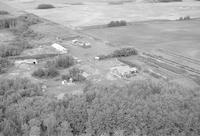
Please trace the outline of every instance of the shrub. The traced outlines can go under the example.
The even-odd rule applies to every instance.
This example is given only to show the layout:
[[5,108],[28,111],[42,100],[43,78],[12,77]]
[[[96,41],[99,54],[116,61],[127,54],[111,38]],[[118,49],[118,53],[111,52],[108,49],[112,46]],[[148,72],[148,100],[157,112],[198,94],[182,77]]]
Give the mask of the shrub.
[[55,77],[59,75],[59,71],[56,70],[56,68],[52,67],[44,69],[42,69],[40,68],[35,71],[34,71],[32,75],[36,77],[43,78],[51,78]]
[[158,2],[182,2],[184,0],[158,0]]
[[17,19],[16,18],[8,17],[10,18],[6,18],[0,19],[0,29],[9,28],[14,28],[15,27],[17,23]]
[[190,20],[191,19],[190,16],[186,16],[184,17],[180,17],[179,19],[180,21],[185,20]]
[[3,58],[0,57],[0,74],[5,73],[8,69],[9,68],[13,65],[13,63],[7,59]]
[[62,55],[57,57],[53,60],[52,61],[48,61],[47,64],[48,68],[49,66],[53,66],[57,68],[68,68],[73,65],[74,65],[75,62],[74,61],[73,57],[68,55]]
[[107,3],[110,5],[120,5],[124,4],[124,1],[112,1]]
[[77,82],[75,81],[80,81],[78,82],[86,80],[84,79],[86,78],[82,76],[82,72],[84,72],[78,68],[74,67],[73,69],[72,67],[66,75],[62,75],[62,79],[65,80],[69,80],[70,78],[74,81]]
[[0,57],[4,57],[15,56],[22,54],[21,53],[24,49],[28,49],[32,48],[32,45],[29,44],[27,40],[23,39],[17,38],[8,45],[1,45],[0,48]]
[[135,48],[121,48],[123,49],[116,50],[112,53],[112,57],[125,57],[133,55],[137,55],[137,50],[136,52]]
[[15,47],[17,47],[22,50],[29,49],[33,48],[33,46],[29,44],[29,43],[26,39],[22,38],[16,38],[15,41],[14,41],[10,44]]
[[70,5],[84,5],[84,3],[82,2],[77,2],[73,3],[70,3]]
[[55,8],[53,5],[49,4],[41,4],[39,5],[38,5],[37,9],[48,9]]
[[100,60],[102,60],[107,59],[112,57],[109,55],[100,55],[98,56]]
[[127,22],[123,20],[119,21],[112,21],[106,26],[111,27],[124,26],[128,25],[127,24]]
[[3,45],[1,46],[0,47],[0,57],[6,57],[19,55],[22,51],[20,48],[13,46],[7,46]]
[[9,13],[9,12],[2,10],[0,10],[0,15],[8,15]]
[[129,48],[124,48],[117,50],[116,50],[112,53],[108,55],[100,55],[98,56],[100,60],[111,58],[122,57],[126,57],[134,55],[137,55],[138,53],[136,49],[134,48],[133,48],[127,47]]
[[17,93],[21,95],[22,97],[27,96],[27,97],[30,96],[34,96],[34,94],[37,94],[41,95],[41,86],[38,84],[31,82],[32,81],[26,78],[19,78],[9,79],[5,78],[7,79],[1,79],[0,82],[0,95],[4,94],[9,91],[10,91],[10,92],[9,96],[10,95],[13,93]]

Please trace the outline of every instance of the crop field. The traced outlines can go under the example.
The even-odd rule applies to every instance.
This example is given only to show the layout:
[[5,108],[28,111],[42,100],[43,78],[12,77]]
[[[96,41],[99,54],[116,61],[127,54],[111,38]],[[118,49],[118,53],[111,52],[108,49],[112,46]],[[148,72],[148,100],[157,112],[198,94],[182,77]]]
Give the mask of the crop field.
[[[86,0],[82,1],[78,0],[74,1],[70,0],[45,0],[41,1],[37,0],[17,0],[7,1],[3,1],[20,10],[23,10],[27,12],[35,14],[41,17],[71,28],[79,28],[89,26],[99,25],[106,24],[114,20],[125,20],[129,22],[142,21],[160,19],[164,19],[175,20],[181,17],[186,16],[190,16],[191,18],[195,18],[200,17],[200,3],[192,1],[193,2],[189,2],[163,3],[149,3],[133,2],[129,1],[124,3],[114,4],[109,4],[110,1],[100,0]],[[52,4],[56,8],[41,10],[37,9],[38,5],[43,3]]]
[[198,26],[200,25],[200,19],[195,19],[197,20],[181,21],[158,21],[146,22],[134,23],[133,25],[122,27],[114,28],[92,29],[84,30],[84,32],[93,37],[98,38],[105,41],[109,43],[113,46],[118,47],[129,46],[133,46],[139,49],[148,51],[152,51],[160,49],[168,49],[183,55],[186,56],[198,59],[200,59],[200,30]]

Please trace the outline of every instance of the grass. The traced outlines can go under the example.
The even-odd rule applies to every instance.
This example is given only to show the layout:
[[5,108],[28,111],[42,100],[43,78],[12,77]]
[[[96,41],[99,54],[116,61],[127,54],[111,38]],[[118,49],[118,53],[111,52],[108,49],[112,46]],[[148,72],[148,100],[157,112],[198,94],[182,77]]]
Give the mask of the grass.
[[48,66],[52,66],[56,68],[68,68],[74,65],[75,63],[75,62],[72,56],[66,55],[59,55],[61,56],[57,56],[54,60],[50,61],[47,62],[47,66],[50,67]]
[[41,4],[39,5],[38,5],[37,9],[50,9],[55,8],[53,5],[49,4]]
[[124,58],[119,58],[118,60],[123,63],[131,67],[133,67],[137,68],[137,70],[141,71],[142,69],[142,67],[138,64],[133,63],[129,61],[122,59]]
[[40,68],[33,72],[32,76],[42,78],[51,78],[55,77],[59,75],[59,71],[55,68],[53,67],[49,67],[51,68],[46,68],[44,69]]

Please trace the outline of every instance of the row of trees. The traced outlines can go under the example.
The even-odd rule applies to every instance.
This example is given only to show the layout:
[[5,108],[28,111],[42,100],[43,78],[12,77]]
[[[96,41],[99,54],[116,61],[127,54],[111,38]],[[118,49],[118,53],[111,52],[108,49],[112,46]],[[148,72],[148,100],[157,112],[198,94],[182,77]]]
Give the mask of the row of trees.
[[123,87],[115,85],[110,86],[89,84],[84,89],[84,94],[79,96],[65,96],[63,100],[58,100],[53,97],[44,95],[41,90],[41,86],[33,83],[26,79],[9,79],[0,81],[0,132],[2,132],[3,136],[49,136],[77,136],[81,135],[98,136],[102,135],[115,136],[187,136],[200,136],[200,94],[199,89],[189,90],[174,84],[169,83],[157,82],[150,80],[135,81]]
[[[37,38],[41,38],[43,36],[38,34],[36,34],[32,29],[31,31],[30,26],[36,24],[40,22],[40,20],[36,17],[32,15],[23,15],[25,16],[21,16],[15,19],[5,19],[5,20],[9,20],[8,24],[9,24],[13,24],[13,20],[14,20],[15,24],[14,26],[10,28],[9,25],[8,26],[9,30],[15,35],[15,39],[8,43],[10,44],[2,45],[0,47],[0,57],[4,57],[15,56],[20,55],[25,49],[29,49],[34,47],[29,43],[30,39],[33,39],[37,37]],[[2,21],[4,22],[6,21]]]
[[111,58],[115,58],[126,57],[134,55],[137,55],[138,53],[138,52],[135,48],[131,47],[126,47],[124,48],[118,49],[107,55],[100,55],[98,56],[100,60]]

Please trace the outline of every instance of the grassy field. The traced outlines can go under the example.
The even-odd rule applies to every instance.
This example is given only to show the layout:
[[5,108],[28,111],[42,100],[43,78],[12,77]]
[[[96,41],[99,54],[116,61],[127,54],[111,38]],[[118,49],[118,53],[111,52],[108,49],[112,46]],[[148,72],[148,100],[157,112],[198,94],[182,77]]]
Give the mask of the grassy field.
[[[74,1],[70,0],[45,0],[41,1],[35,0],[13,0],[11,1],[3,1],[10,5],[21,10],[24,10],[28,12],[33,13],[39,16],[60,24],[72,28],[76,28],[94,25],[99,25],[106,24],[113,20],[125,20],[129,22],[135,21],[139,21],[159,19],[167,19],[174,20],[180,17],[185,16],[189,16],[193,18],[200,17],[200,2],[187,2],[165,3],[153,3],[135,2],[131,2],[120,4],[109,4],[110,1],[100,0],[99,1],[95,0],[94,1],[90,0],[86,0],[82,1],[78,0]],[[36,8],[39,4],[44,4],[42,3],[51,4],[57,8],[52,9],[40,10]]]
[[200,25],[200,20],[192,20],[188,21],[160,21],[144,22],[136,23],[130,26],[114,28],[95,29],[85,30],[84,32],[92,36],[97,37],[105,41],[106,41],[110,42],[113,46],[120,47],[129,46],[133,46],[140,49],[148,51],[152,50],[151,51],[159,49],[166,49],[174,51],[183,55],[195,58],[200,59],[200,40],[199,38],[200,34],[200,30],[198,26]]

